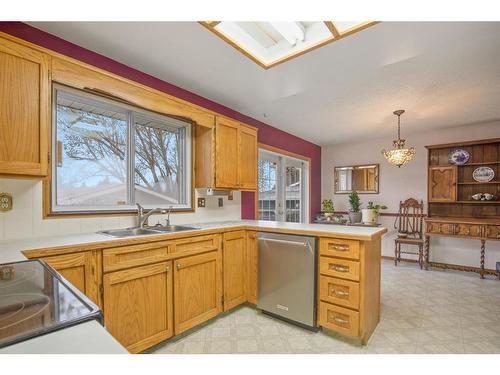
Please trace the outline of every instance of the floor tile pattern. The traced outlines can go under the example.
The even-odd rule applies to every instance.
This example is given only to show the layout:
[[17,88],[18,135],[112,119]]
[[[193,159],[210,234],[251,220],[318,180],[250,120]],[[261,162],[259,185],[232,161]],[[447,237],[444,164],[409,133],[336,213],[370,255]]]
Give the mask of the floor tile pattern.
[[500,281],[492,279],[481,280],[477,274],[452,271],[435,270],[423,271],[413,264],[402,264],[396,268],[390,261],[382,261],[381,321],[367,345],[363,346],[356,341],[326,331],[314,333],[266,315],[249,306],[242,306],[184,334],[159,345],[151,351],[158,354],[175,353],[335,353],[453,353],[500,353]]

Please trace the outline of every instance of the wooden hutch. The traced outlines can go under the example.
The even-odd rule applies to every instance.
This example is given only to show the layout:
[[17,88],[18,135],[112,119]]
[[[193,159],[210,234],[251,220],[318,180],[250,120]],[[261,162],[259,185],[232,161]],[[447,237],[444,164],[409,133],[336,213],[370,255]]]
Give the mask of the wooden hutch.
[[[480,268],[458,266],[453,268],[470,271],[478,271],[483,279],[485,272],[484,265],[486,240],[500,240],[500,138],[427,146],[428,151],[428,217],[426,221],[425,246],[425,268],[429,267],[430,236],[445,236],[463,238],[476,239],[480,241]],[[474,180],[473,175],[474,170],[482,166],[491,168],[494,172],[494,178],[487,182],[479,182]],[[467,162],[461,165],[454,164],[449,161],[450,153],[458,149],[463,149],[469,153],[469,158]],[[495,196],[496,200],[475,200],[471,197],[477,194],[490,194]]]

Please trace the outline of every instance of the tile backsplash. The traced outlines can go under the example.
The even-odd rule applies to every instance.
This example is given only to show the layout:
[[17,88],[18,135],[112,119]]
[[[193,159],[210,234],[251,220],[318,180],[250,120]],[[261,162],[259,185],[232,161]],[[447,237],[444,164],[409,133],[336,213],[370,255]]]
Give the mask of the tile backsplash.
[[[0,212],[0,240],[79,233],[87,233],[101,230],[127,227],[135,225],[135,216],[104,217],[86,218],[42,219],[42,182],[38,180],[16,179],[6,179],[0,178],[0,192],[7,192],[13,195],[13,210],[6,212]],[[174,224],[183,224],[199,222],[206,222],[228,220],[240,220],[241,214],[240,192],[233,192],[234,200],[229,200],[225,196],[223,208],[218,206],[218,197],[206,196],[206,207],[197,209],[192,213],[173,213],[170,220]],[[149,222],[153,224],[165,218],[161,215],[152,215]],[[195,203],[199,196],[203,196],[201,192],[195,192]]]

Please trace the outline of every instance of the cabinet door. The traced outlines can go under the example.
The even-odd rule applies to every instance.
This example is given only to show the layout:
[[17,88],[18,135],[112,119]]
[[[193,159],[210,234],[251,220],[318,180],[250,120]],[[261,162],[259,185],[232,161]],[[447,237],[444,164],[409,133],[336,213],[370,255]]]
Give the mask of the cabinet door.
[[97,252],[88,251],[84,252],[60,255],[41,258],[59,273],[73,285],[81,291],[95,303],[100,305],[99,294],[99,274],[97,264],[98,256]]
[[247,232],[246,254],[247,270],[247,276],[246,278],[247,282],[246,287],[247,301],[256,305],[257,301],[257,286],[258,260],[257,241],[257,237],[256,232]]
[[236,231],[234,232],[229,232],[224,234],[223,239],[223,273],[224,295],[224,311],[229,310],[245,302],[246,300],[246,290],[245,286],[246,282],[246,248],[245,244],[246,240],[245,231]]
[[240,129],[240,136],[239,165],[240,176],[239,180],[241,189],[250,190],[256,190],[257,186],[257,131],[242,126]]
[[222,273],[220,255],[220,251],[212,251],[204,254],[186,257],[174,261],[175,265],[174,270],[174,309],[175,335],[183,332],[201,323],[214,317],[220,313],[222,309],[222,286],[221,279]]
[[172,261],[109,273],[104,275],[104,314],[106,327],[113,336],[132,353],[140,352],[172,336],[173,332],[172,291]]
[[49,98],[50,93],[48,73],[49,60],[48,56],[40,52],[7,40],[0,37],[0,174],[35,176],[43,176],[47,174],[48,156],[48,144]]
[[457,166],[446,166],[444,167],[430,167],[429,170],[428,182],[429,196],[429,201],[440,202],[456,201],[457,191]]
[[228,119],[218,117],[216,123],[216,148],[215,152],[216,156],[216,162],[215,175],[216,179],[215,184],[217,188],[233,188],[235,189],[239,187],[239,167],[238,169],[239,159],[238,145],[239,137],[239,123]]

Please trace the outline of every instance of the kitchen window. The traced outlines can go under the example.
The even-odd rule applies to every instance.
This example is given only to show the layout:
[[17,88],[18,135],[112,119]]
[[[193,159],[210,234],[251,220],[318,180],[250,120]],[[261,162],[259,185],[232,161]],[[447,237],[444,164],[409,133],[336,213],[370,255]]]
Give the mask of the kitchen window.
[[179,210],[192,208],[191,203],[192,180],[191,171],[191,123],[182,120],[140,109],[118,101],[83,91],[55,85],[53,95],[54,100],[53,113],[53,133],[51,203],[52,212],[85,212],[128,211],[136,209],[135,203],[139,203],[147,208],[162,207],[171,207]]

